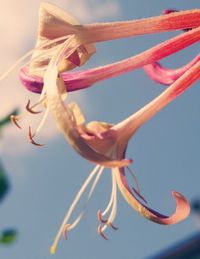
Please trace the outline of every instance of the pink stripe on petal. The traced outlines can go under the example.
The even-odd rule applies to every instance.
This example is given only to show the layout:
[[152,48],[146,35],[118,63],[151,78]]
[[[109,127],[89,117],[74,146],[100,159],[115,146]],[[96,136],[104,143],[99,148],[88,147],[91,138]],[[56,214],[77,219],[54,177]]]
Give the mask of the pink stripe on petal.
[[144,70],[151,79],[161,84],[165,85],[169,85],[173,83],[190,68],[200,60],[200,55],[197,55],[193,60],[184,66],[180,68],[176,69],[170,69],[166,68],[157,62],[150,64],[144,66],[143,68]]
[[190,212],[190,206],[186,198],[179,193],[174,191],[173,190],[172,195],[175,199],[176,203],[176,209],[174,213],[170,216],[163,215],[156,211],[142,204],[135,196],[129,187],[126,178],[125,173],[123,168],[117,169],[119,168],[114,168],[113,171],[115,171],[116,178],[119,189],[125,199],[130,206],[140,214],[146,218],[154,222],[159,224],[168,225],[175,224],[185,219],[186,219]]

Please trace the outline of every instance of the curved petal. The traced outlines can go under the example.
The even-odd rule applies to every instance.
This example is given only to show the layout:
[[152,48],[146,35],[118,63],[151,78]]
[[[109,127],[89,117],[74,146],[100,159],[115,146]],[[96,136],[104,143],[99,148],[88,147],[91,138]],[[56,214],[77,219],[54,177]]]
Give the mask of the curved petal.
[[150,220],[159,224],[168,225],[175,224],[185,219],[186,219],[190,212],[190,206],[186,198],[179,193],[174,191],[173,190],[172,195],[175,199],[176,203],[176,209],[174,213],[170,216],[163,215],[156,211],[142,204],[135,196],[131,191],[126,180],[126,178],[125,173],[123,168],[117,169],[119,168],[114,168],[113,171],[115,171],[116,178],[119,189],[128,204],[140,214],[146,218]]
[[117,167],[115,166],[121,167],[126,166],[133,161],[127,159],[117,160],[107,156],[99,153],[90,147],[87,143],[81,136],[78,130],[77,124],[73,114],[71,110],[66,106],[65,106],[63,101],[61,97],[63,85],[63,80],[60,78],[58,78],[58,71],[56,66],[49,65],[44,77],[44,83],[46,91],[47,99],[48,106],[54,117],[56,121],[57,125],[59,129],[63,134],[71,146],[82,156],[88,160],[95,163],[108,167]]
[[161,84],[165,85],[169,85],[173,83],[190,68],[200,60],[200,55],[197,55],[193,60],[184,66],[180,68],[176,69],[168,69],[163,66],[157,62],[152,63],[144,66],[143,68],[144,70],[151,79]]

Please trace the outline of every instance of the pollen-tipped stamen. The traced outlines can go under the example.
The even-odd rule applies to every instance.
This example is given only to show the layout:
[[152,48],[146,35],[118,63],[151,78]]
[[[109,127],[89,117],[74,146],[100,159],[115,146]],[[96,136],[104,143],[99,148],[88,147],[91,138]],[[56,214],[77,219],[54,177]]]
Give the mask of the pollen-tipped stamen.
[[101,176],[104,169],[104,167],[101,167],[98,172],[94,181],[88,194],[88,196],[87,200],[83,206],[81,210],[81,212],[73,223],[70,224],[68,228],[68,231],[71,230],[77,226],[81,219],[84,214],[86,208],[89,202],[89,201],[91,198],[95,188]]
[[118,227],[114,226],[112,222],[108,222],[107,225],[109,226],[114,230],[118,230]]
[[[80,198],[84,192],[86,188],[92,179],[97,173],[101,167],[99,166],[101,165],[97,165],[92,171],[89,175],[88,177],[82,186],[80,190],[77,194],[67,213],[56,236],[52,245],[50,249],[50,252],[54,254],[56,250],[59,240],[63,232],[63,230],[65,227],[66,223],[69,219]],[[71,226],[72,227],[71,223],[69,228],[69,230]]]
[[[1,81],[5,78],[15,69],[27,58],[32,55],[34,51],[39,50],[41,48],[47,47],[54,43],[64,40],[65,40],[70,36],[62,36],[64,37],[60,37],[53,40],[48,40],[48,42],[45,42],[45,43],[38,46],[31,50],[26,53],[21,57],[9,68],[0,76],[0,81]],[[27,65],[32,61],[36,60],[39,57],[35,57],[37,58],[34,58],[30,61],[24,64]]]
[[44,147],[44,144],[40,144],[34,141],[36,140],[33,139],[34,135],[35,134],[32,134],[31,128],[29,125],[29,129],[28,136],[31,144],[32,143],[34,145],[42,147],[43,145]]
[[29,99],[26,106],[26,110],[29,112],[33,114],[38,114],[42,112],[43,111],[34,111],[32,107],[30,107],[30,99]]
[[100,210],[98,210],[97,215],[98,221],[104,224],[108,223],[107,222],[107,220],[105,220],[102,218],[102,214]]
[[108,240],[107,236],[103,233],[102,228],[102,227],[103,226],[99,225],[97,230],[98,234],[106,240]]
[[63,235],[65,240],[67,240],[67,236],[70,225],[71,224],[66,224],[63,230]]
[[10,118],[10,120],[20,129],[22,129],[18,122],[19,120],[19,116],[15,115],[11,115]]
[[106,222],[107,223],[103,223],[103,225],[99,225],[98,229],[98,233],[103,237],[105,237],[107,238],[103,232],[108,228],[106,227],[111,227],[112,229],[117,230],[117,227],[114,226],[112,222],[113,222],[116,216],[117,208],[117,191],[116,178],[114,172],[112,172],[112,190],[111,199],[112,201],[108,211],[105,212],[107,213],[110,209],[112,205],[111,213]]

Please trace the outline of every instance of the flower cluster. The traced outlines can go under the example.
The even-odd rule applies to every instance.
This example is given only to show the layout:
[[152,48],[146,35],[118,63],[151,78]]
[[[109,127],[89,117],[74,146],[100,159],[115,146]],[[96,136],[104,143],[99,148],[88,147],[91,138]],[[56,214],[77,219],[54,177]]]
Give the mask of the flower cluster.
[[[109,227],[117,229],[113,224],[117,210],[117,188],[131,207],[143,216],[152,221],[161,224],[174,224],[183,220],[188,216],[190,209],[189,204],[185,197],[176,191],[171,192],[176,204],[175,212],[170,216],[163,215],[147,206],[145,198],[141,194],[135,176],[129,166],[133,160],[126,158],[126,151],[129,141],[139,128],[179,95],[197,81],[200,76],[200,59],[199,55],[183,67],[176,69],[168,69],[160,65],[158,61],[195,43],[200,40],[200,9],[176,12],[172,10],[167,10],[160,16],[143,19],[122,22],[100,23],[82,25],[60,8],[47,3],[42,3],[40,8],[38,33],[36,47],[17,62],[14,67],[26,57],[32,54],[30,61],[21,69],[19,74],[22,84],[30,91],[40,94],[38,102],[31,106],[29,100],[26,108],[28,113],[36,114],[40,112],[35,110],[37,106],[42,104],[45,110],[43,118],[37,129],[33,132],[29,126],[29,136],[31,143],[40,146],[35,139],[43,125],[49,112],[52,114],[59,130],[64,136],[68,143],[83,157],[96,165],[93,171],[91,172],[72,203],[53,243],[51,249],[51,253],[55,253],[57,245],[62,234],[66,237],[68,232],[74,228],[80,221],[97,183],[103,173],[104,168],[110,168],[112,179],[112,188],[110,200],[104,211],[98,211],[98,217],[100,224],[97,231],[103,238],[108,239],[104,231]],[[93,86],[96,82],[117,76],[123,73],[131,71],[138,68],[143,68],[152,79],[162,84],[170,85],[165,91],[145,106],[124,120],[114,125],[109,123],[96,121],[86,123],[80,108],[76,103],[65,104],[68,92],[87,88]],[[164,32],[173,30],[184,30],[185,32],[132,57],[107,65],[86,70],[72,72],[68,70],[81,66],[96,52],[95,43],[140,35]],[[82,210],[74,222],[70,222],[70,217],[81,196],[92,181],[87,200]],[[133,177],[137,188],[131,188],[127,179],[127,174]],[[12,116],[13,121],[19,128],[21,116]],[[8,74],[9,70],[2,78]]]

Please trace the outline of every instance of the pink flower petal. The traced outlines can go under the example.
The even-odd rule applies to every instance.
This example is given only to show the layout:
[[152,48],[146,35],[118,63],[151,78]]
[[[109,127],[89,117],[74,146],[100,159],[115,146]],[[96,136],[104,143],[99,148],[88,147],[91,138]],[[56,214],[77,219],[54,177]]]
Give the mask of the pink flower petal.
[[146,218],[150,220],[159,224],[169,225],[178,223],[179,222],[185,219],[186,219],[190,212],[190,206],[186,198],[179,193],[174,191],[173,190],[172,195],[175,199],[176,203],[176,209],[174,213],[170,216],[163,215],[156,211],[142,204],[135,196],[129,187],[126,178],[125,173],[123,168],[117,169],[119,168],[115,168],[113,169],[112,169],[115,173],[118,187],[123,196],[130,206],[139,213]]
[[143,68],[144,70],[151,79],[161,84],[165,85],[169,85],[173,83],[190,68],[200,60],[200,55],[197,55],[193,60],[184,66],[180,68],[176,69],[170,69],[166,68],[157,62],[150,64],[144,66]]

